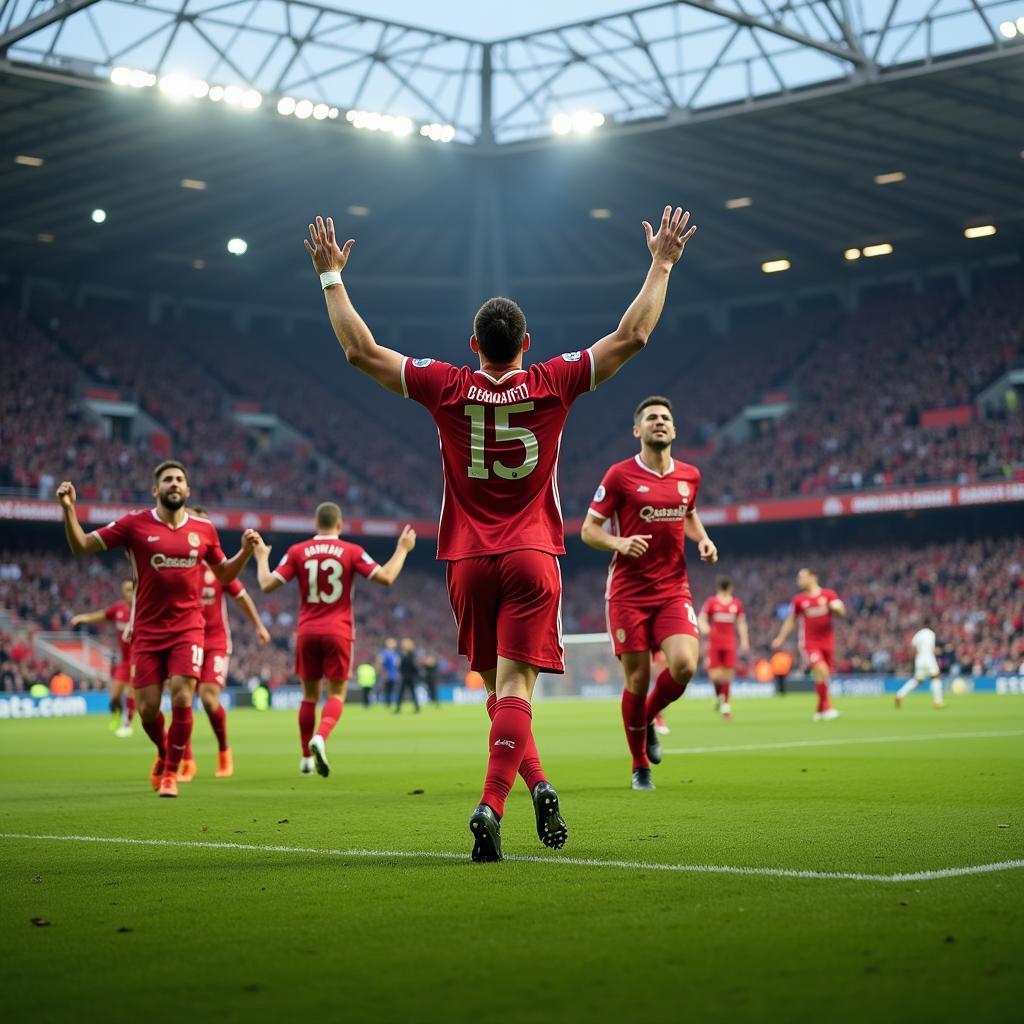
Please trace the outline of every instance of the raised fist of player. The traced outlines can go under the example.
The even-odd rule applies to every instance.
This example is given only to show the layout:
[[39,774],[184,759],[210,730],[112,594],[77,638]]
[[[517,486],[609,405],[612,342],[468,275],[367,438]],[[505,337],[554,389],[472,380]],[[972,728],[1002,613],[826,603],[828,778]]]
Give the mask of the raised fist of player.
[[355,239],[348,239],[341,249],[337,244],[333,219],[329,217],[325,221],[319,214],[315,219],[315,223],[308,226],[310,239],[304,239],[304,245],[310,255],[314,267],[318,274],[333,271],[341,272],[346,266]]
[[716,545],[708,538],[706,537],[698,543],[698,548],[701,560],[713,565],[718,561],[718,551]]
[[269,559],[272,548],[263,539],[261,535],[255,532],[256,539],[251,550],[253,555],[258,559]]
[[416,532],[407,524],[403,529],[398,539],[398,546],[407,552],[411,552],[414,548],[416,543]]
[[627,557],[633,558],[637,558],[645,554],[649,546],[649,542],[653,535],[635,535],[619,538],[618,549],[620,553]]
[[264,647],[269,645],[271,641],[271,637],[268,630],[261,622],[257,628],[257,636],[260,646]]
[[56,496],[63,509],[70,509],[74,507],[77,499],[76,489],[70,481],[62,481],[58,487],[56,492]]
[[648,221],[642,221],[648,245],[653,261],[666,261],[674,265],[682,256],[686,243],[696,230],[696,226],[692,225],[687,230],[690,214],[677,207],[673,214],[671,206],[666,205],[657,234]]

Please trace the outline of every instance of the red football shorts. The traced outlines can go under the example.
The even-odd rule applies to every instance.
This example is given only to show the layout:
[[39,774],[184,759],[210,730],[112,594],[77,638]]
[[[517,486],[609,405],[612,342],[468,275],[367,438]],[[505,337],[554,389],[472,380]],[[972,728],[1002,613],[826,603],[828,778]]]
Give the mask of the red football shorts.
[[707,670],[724,669],[730,669],[735,670],[737,666],[737,648],[732,646],[711,645],[707,653]]
[[225,687],[229,665],[229,657],[225,648],[213,648],[206,651],[199,681],[200,685],[213,685]]
[[198,644],[190,639],[180,640],[170,647],[153,650],[139,650],[133,647],[131,673],[131,684],[136,690],[151,685],[161,685],[172,676],[181,676],[198,680],[201,674],[204,660],[204,651],[200,635]]
[[129,682],[131,678],[131,662],[128,660],[120,660],[114,667],[112,671],[111,677],[114,681],[123,682]]
[[674,635],[686,635],[699,638],[697,618],[691,603],[685,596],[681,595],[642,604],[636,602],[611,600],[607,604],[608,628],[612,641],[614,655],[618,656],[624,653],[650,650],[655,653],[667,638]]
[[818,665],[823,663],[831,672],[834,667],[834,649],[831,647],[820,647],[808,648],[803,649],[803,657],[807,667],[812,669]]
[[353,638],[334,635],[306,634],[299,634],[297,638],[295,670],[301,681],[311,682],[323,679],[342,681],[349,680],[354,642]]
[[557,558],[551,554],[534,550],[519,550],[500,555],[471,557],[449,562],[446,571],[449,597],[458,627],[458,650],[468,658],[472,669],[481,672],[496,668],[498,656],[557,673],[564,672],[561,620],[561,576]]

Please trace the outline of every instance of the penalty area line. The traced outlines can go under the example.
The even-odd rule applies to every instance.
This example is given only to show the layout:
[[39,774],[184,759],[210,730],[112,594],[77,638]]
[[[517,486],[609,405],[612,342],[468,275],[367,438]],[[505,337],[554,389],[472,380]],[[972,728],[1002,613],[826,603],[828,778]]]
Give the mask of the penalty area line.
[[851,745],[863,745],[928,741],[952,739],[974,739],[1024,736],[1024,730],[1005,730],[1001,731],[991,731],[892,736],[836,738],[765,743],[725,745],[670,749],[663,748],[662,754],[683,755],[709,753],[722,753],[761,750],[778,750]]
[[[552,856],[512,855],[504,859],[513,862],[605,869],[785,878],[814,880],[889,883],[916,882],[983,874],[1024,868],[1024,859],[923,871],[886,874],[701,864],[676,864],[621,860]],[[228,842],[148,839],[103,836],[0,833],[1,840],[48,842],[61,842],[253,852],[267,854],[286,854],[348,859],[389,860],[397,859],[457,861],[468,862],[468,854],[445,851],[428,851],[313,848]]]

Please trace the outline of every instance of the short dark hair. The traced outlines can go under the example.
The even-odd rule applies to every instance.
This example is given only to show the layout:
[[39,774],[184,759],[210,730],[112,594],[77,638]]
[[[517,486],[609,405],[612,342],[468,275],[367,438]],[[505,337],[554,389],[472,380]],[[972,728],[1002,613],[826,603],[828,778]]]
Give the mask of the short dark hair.
[[651,406],[658,405],[664,406],[674,415],[671,401],[667,397],[655,395],[652,395],[642,400],[637,407],[634,413],[634,423],[639,424],[644,409]]
[[163,473],[169,469],[179,469],[188,481],[188,472],[182,463],[176,460],[170,459],[163,461],[157,465],[153,472],[153,476],[154,484],[158,483]]
[[515,359],[523,348],[527,327],[526,318],[518,304],[509,298],[493,297],[483,304],[475,315],[473,329],[480,350],[488,361],[500,364],[508,363]]
[[341,509],[335,502],[321,502],[317,507],[315,513],[317,528],[333,528],[339,523],[342,517]]
[[729,576],[722,575],[717,578],[717,586],[719,590],[732,590],[733,583]]

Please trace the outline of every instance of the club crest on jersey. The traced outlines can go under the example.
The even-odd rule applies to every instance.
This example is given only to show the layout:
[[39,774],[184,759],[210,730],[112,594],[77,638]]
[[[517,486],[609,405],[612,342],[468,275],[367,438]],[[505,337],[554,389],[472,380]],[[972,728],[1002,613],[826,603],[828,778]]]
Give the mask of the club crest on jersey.
[[616,638],[619,643],[624,643],[626,638],[626,634],[624,628],[617,628],[616,631]]
[[190,532],[187,538],[188,542],[191,547],[199,547],[201,543],[201,539],[199,535],[195,532]]
[[581,351],[576,351],[572,352],[564,353],[562,355],[563,360],[570,363],[580,361],[582,356]]
[[416,358],[412,360],[412,365],[417,368],[423,368],[428,366],[434,361],[430,358]]
[[679,494],[685,499],[689,498],[690,490],[689,484],[685,481],[678,481],[677,485]]

